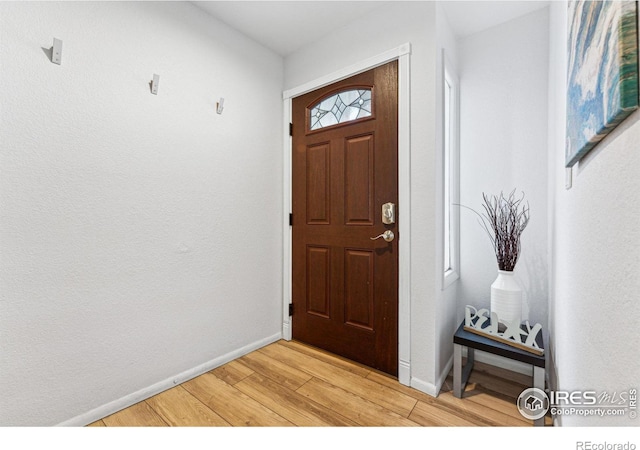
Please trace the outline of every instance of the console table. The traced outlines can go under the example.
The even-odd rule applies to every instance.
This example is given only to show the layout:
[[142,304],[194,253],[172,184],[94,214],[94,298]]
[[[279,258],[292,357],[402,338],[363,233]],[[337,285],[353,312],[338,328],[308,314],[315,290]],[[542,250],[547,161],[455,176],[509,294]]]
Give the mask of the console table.
[[[464,330],[464,320],[455,333],[453,338],[454,346],[454,355],[453,392],[455,397],[461,398],[465,387],[474,364],[474,353],[476,349],[532,365],[533,367],[533,387],[544,390],[545,386],[545,357],[537,355],[474,333],[469,332]],[[467,347],[467,361],[464,367],[462,365],[462,351],[463,347]],[[544,418],[533,421],[535,426],[544,426]],[[544,347],[541,334],[539,335],[537,344],[543,349]]]

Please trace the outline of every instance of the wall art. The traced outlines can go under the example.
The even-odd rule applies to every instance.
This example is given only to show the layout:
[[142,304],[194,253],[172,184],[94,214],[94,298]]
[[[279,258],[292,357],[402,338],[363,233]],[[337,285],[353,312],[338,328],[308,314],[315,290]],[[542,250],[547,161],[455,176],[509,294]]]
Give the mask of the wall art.
[[638,107],[638,18],[636,1],[568,1],[568,50],[566,167],[573,166]]

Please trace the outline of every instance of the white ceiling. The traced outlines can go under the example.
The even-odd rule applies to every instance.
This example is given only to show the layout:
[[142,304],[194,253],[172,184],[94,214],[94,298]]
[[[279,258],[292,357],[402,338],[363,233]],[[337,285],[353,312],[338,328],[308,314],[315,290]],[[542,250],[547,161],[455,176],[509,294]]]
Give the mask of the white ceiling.
[[549,4],[549,1],[543,0],[517,1],[450,1],[442,1],[443,8],[451,26],[456,34],[459,38],[468,36],[545,7]]
[[[227,0],[225,1],[196,1],[192,3],[218,19],[281,55],[285,56],[364,15],[393,1],[275,1]],[[444,10],[454,31],[458,37],[464,37],[483,30],[546,6],[550,2],[541,0],[521,1],[508,0],[498,1],[468,1],[446,0],[441,2]]]
[[238,0],[234,1],[197,1],[192,3],[209,13],[223,22],[264,45],[279,54],[285,56],[302,47],[323,37],[332,31],[345,26],[357,18],[389,3],[384,1],[253,1]]

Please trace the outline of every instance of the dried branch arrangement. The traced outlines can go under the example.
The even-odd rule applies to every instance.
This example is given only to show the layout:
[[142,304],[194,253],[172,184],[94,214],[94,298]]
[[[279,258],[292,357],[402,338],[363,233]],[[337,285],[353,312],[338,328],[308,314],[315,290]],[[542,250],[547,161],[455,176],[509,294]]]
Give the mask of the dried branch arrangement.
[[508,271],[513,271],[520,255],[521,247],[521,236],[529,221],[529,204],[524,202],[524,194],[520,197],[515,197],[515,189],[507,197],[502,193],[498,196],[489,196],[483,193],[483,205],[484,213],[481,214],[470,208],[474,212],[480,217],[482,226],[488,234],[494,249],[497,260],[499,270]]

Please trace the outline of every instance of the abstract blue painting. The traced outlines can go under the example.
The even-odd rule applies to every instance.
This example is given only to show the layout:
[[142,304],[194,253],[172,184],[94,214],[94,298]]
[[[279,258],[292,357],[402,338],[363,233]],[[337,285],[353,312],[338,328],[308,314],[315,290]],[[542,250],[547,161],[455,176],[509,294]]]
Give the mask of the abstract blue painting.
[[638,107],[638,18],[636,1],[568,1],[568,67],[566,168],[574,165]]

